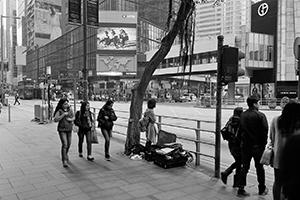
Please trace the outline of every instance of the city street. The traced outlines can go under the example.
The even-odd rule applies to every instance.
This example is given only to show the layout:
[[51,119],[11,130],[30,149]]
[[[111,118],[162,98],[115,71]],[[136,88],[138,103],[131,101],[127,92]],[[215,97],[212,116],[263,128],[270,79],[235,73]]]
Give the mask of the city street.
[[[179,103],[175,104],[165,103],[158,103],[155,112],[158,115],[192,119],[214,121],[215,119],[215,109],[211,108],[205,108],[195,107],[195,103]],[[19,113],[26,116],[30,119],[34,118],[33,109],[33,105],[41,104],[41,100],[21,100],[21,106],[12,106],[24,111]],[[221,170],[229,166],[233,161],[233,160],[228,150],[227,142],[222,140],[221,143]],[[186,130],[163,126],[162,129],[174,133],[179,136],[189,137],[195,139],[195,132],[191,130]],[[214,166],[214,160],[203,156],[201,156],[200,163],[200,168],[205,168],[209,173],[213,174]],[[128,117],[128,114],[119,111],[124,111],[128,112],[130,103],[119,102],[115,102],[114,107],[118,116]],[[184,121],[176,119],[161,120],[167,123],[185,126],[188,127],[196,127],[196,122],[188,121]],[[248,184],[255,185],[257,184],[254,164],[252,160],[252,166],[248,178]],[[116,123],[114,130],[126,134],[126,129],[117,125],[127,125],[127,120],[119,118]],[[266,171],[266,178],[269,188],[273,182],[273,168],[269,167],[265,167]],[[226,123],[228,119],[232,114],[232,109],[222,109],[222,127]],[[270,124],[273,117],[280,114],[280,110],[262,110],[266,115]],[[201,144],[201,153],[203,153],[214,156],[214,147],[203,144]],[[215,138],[213,134],[203,132],[201,135],[201,139],[207,142],[214,143]],[[184,148],[188,150],[195,150],[195,143],[183,140],[179,140],[183,145]],[[91,101],[91,107],[101,108],[104,102]],[[216,125],[212,124],[206,124],[204,128],[210,130],[214,131]],[[114,138],[118,138],[118,141],[124,141],[125,137],[122,135],[114,134]],[[13,104],[13,99],[11,96],[9,99],[10,104]],[[10,120],[14,121],[14,116],[12,115]],[[144,138],[144,133],[141,133],[141,137]],[[232,177],[230,177],[228,182],[230,183]],[[146,104],[144,104],[143,111],[146,107]],[[72,100],[69,104],[73,105]],[[56,105],[57,101],[52,103]],[[77,109],[79,108],[79,104],[77,104]]]

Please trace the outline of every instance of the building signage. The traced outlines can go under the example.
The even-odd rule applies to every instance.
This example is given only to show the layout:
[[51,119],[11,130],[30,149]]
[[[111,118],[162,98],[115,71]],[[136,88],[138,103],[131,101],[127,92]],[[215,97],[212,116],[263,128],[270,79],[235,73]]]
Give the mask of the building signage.
[[257,11],[259,16],[264,17],[262,16],[266,15],[269,9],[269,5],[267,3],[263,3],[258,7],[258,11]]
[[251,7],[251,32],[258,33],[274,35],[277,33],[277,25],[278,5],[278,1],[276,0],[266,0],[255,3]]
[[100,25],[99,24],[99,1],[97,0],[87,0],[87,25],[96,26]]
[[76,23],[81,24],[81,0],[69,0],[68,3],[68,21],[72,23]]
[[109,56],[97,55],[97,72],[136,72],[136,56],[128,56],[130,55],[124,56],[117,55],[113,56]]

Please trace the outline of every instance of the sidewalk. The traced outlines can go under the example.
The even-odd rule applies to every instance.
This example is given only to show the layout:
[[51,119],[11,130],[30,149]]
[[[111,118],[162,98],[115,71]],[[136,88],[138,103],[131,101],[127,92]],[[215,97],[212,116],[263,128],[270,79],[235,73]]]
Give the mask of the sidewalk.
[[[188,166],[169,169],[164,169],[145,161],[134,161],[123,155],[121,155],[125,145],[113,140],[111,143],[111,153],[112,159],[110,162],[104,160],[103,149],[103,138],[99,136],[100,144],[93,145],[93,156],[96,158],[94,162],[87,161],[86,158],[79,158],[77,152],[77,135],[73,134],[71,149],[69,153],[70,161],[69,168],[63,168],[60,156],[60,141],[56,129],[57,124],[53,123],[44,125],[39,125],[35,122],[29,122],[33,117],[32,111],[25,110],[20,106],[11,106],[11,112],[14,117],[12,122],[7,122],[7,107],[4,107],[0,116],[0,200],[23,200],[27,199],[36,200],[54,200],[58,199],[67,200],[86,200],[90,199],[101,200],[129,200],[133,199],[140,200],[206,200],[210,199],[215,200],[232,200],[241,198],[236,197],[236,189],[232,189],[231,185],[224,186],[222,182],[200,171]],[[271,194],[265,197],[258,196],[257,185],[245,188],[251,193],[251,196],[244,199],[251,200],[262,199],[271,200]],[[231,176],[228,183],[232,183]]]

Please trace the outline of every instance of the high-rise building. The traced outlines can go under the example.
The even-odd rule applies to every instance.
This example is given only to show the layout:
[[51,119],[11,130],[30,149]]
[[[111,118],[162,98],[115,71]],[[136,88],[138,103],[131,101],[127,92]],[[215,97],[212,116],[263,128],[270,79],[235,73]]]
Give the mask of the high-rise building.
[[243,0],[228,0],[218,6],[213,5],[214,0],[210,0],[206,3],[197,5],[196,14],[196,40],[199,40],[200,38],[207,37],[209,38],[213,36],[221,35],[221,34],[225,35],[230,34],[241,35],[243,26],[250,27],[250,22],[251,2]]

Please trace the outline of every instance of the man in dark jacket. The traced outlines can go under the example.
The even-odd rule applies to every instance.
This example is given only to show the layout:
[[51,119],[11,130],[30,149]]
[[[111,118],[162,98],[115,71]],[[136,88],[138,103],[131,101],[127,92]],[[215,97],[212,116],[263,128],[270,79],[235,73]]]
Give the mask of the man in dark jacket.
[[245,190],[247,174],[249,170],[252,157],[254,159],[256,170],[258,183],[259,195],[265,195],[268,193],[268,189],[265,184],[265,173],[263,165],[260,162],[263,153],[267,142],[268,130],[268,124],[266,116],[261,112],[258,111],[259,107],[259,100],[256,96],[252,96],[247,99],[247,104],[249,108],[242,114],[240,120],[242,132],[241,142],[242,158],[242,167],[239,179],[239,188],[236,196],[243,197],[251,195],[247,192]]

